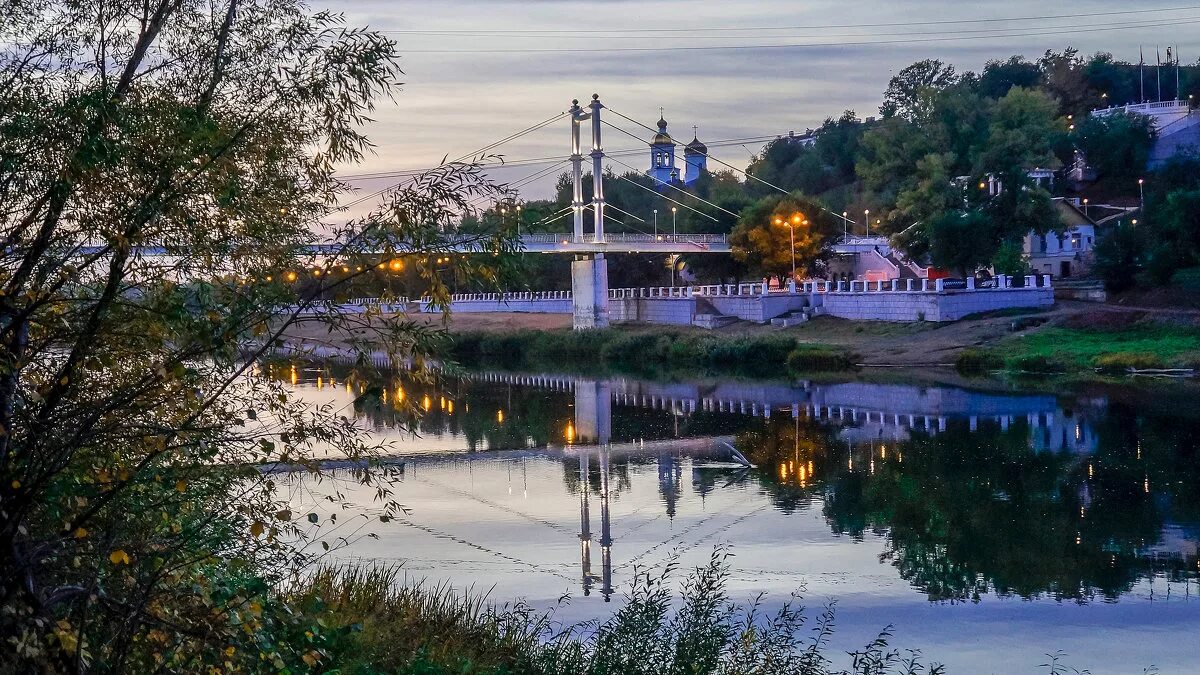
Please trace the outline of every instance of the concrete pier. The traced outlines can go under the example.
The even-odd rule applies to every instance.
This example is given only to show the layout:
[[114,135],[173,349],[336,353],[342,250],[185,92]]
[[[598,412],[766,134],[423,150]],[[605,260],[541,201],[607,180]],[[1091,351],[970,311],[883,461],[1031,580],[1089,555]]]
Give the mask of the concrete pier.
[[610,322],[609,315],[609,295],[607,262],[602,253],[578,255],[571,265],[573,309],[573,327],[577,330],[583,330],[608,327]]

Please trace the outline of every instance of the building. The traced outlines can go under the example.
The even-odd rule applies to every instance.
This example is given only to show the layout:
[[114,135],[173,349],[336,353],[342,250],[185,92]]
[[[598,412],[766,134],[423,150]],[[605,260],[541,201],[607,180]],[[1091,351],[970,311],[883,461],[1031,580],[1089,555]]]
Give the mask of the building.
[[1031,268],[1035,273],[1052,275],[1063,278],[1085,274],[1090,270],[1093,260],[1096,235],[1096,222],[1070,200],[1057,198],[1055,202],[1063,226],[1062,230],[1048,232],[1042,235],[1031,232],[1025,236],[1023,250]]
[[659,187],[670,184],[692,185],[707,169],[707,161],[708,151],[706,145],[694,134],[694,139],[684,147],[684,172],[682,176],[675,162],[676,143],[668,131],[668,122],[661,116],[657,123],[658,131],[650,143],[650,167],[648,173]]

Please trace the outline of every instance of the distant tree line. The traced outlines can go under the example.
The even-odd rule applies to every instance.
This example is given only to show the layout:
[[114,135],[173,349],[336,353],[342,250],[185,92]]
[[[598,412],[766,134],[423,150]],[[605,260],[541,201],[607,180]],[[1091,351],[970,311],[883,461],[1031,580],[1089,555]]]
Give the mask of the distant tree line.
[[[805,140],[785,136],[767,144],[749,163],[748,178],[726,169],[705,173],[689,187],[663,188],[641,172],[609,173],[606,188],[608,231],[729,233],[736,256],[691,256],[672,263],[712,281],[790,274],[792,241],[800,273],[821,274],[831,245],[842,233],[884,235],[914,258],[961,275],[984,269],[1007,273],[1023,272],[1022,239],[1030,231],[1042,234],[1064,228],[1051,199],[1073,193],[1063,171],[1085,159],[1096,179],[1086,189],[1094,204],[1110,199],[1136,203],[1142,178],[1147,201],[1135,252],[1127,245],[1106,259],[1113,274],[1129,275],[1128,265],[1155,271],[1150,280],[1170,279],[1175,270],[1197,264],[1198,234],[1188,219],[1194,168],[1180,172],[1188,160],[1178,159],[1174,178],[1145,169],[1155,133],[1146,117],[1118,113],[1102,117],[1089,116],[1094,109],[1139,102],[1143,96],[1138,66],[1101,52],[1085,58],[1071,47],[1033,60],[1018,56],[988,62],[980,72],[958,72],[953,65],[927,58],[898,71],[884,92],[878,116],[862,119],[852,110],[827,120]],[[571,203],[567,174],[561,175],[554,199],[522,203],[521,226],[525,232],[570,230],[570,214],[552,219]],[[610,259],[613,284],[668,283],[672,262],[651,256],[621,256]],[[555,256],[527,256],[529,272],[522,278],[547,288],[567,285],[567,262]],[[1163,98],[1200,95],[1200,64],[1180,67],[1177,88],[1174,68],[1162,68]],[[514,212],[491,209],[466,221],[466,226],[516,225]],[[1157,98],[1159,78],[1149,65],[1143,71],[1146,97]],[[1061,178],[1052,185],[1029,177],[1032,169],[1052,170]]]

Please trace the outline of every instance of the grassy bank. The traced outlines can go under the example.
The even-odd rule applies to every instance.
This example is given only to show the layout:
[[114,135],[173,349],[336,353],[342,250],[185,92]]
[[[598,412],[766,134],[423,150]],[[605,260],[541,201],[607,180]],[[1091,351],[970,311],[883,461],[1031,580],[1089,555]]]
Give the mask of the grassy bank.
[[676,595],[673,565],[654,574],[637,574],[625,603],[601,623],[561,628],[546,615],[521,607],[490,607],[478,595],[456,593],[443,587],[428,588],[402,584],[394,568],[346,568],[321,570],[291,594],[294,603],[316,613],[332,638],[326,653],[339,672],[348,675],[385,672],[418,674],[639,675],[722,673],[727,675],[826,674],[938,673],[941,669],[889,647],[887,629],[850,655],[828,648],[835,620],[832,606],[811,614],[791,601],[770,615],[757,603],[737,605],[726,594],[727,554],[718,550],[707,565],[694,571]]
[[838,371],[854,369],[854,355],[841,347],[805,344],[785,335],[729,335],[666,329],[622,330],[579,331],[561,330],[542,331],[522,330],[506,332],[461,332],[454,335],[453,354],[459,361],[470,364],[486,361],[508,365],[533,364],[546,361],[598,364],[633,371],[643,371],[657,367],[702,369],[755,374],[778,374],[787,369],[794,371]]
[[1105,373],[1120,374],[1135,369],[1200,368],[1200,328],[1190,325],[1155,322],[1138,319],[1111,325],[1096,316],[1067,322],[1005,339],[991,347],[968,349],[959,354],[956,363],[960,370],[971,372],[1003,370],[1010,372],[1039,373],[1068,373],[1098,370]]

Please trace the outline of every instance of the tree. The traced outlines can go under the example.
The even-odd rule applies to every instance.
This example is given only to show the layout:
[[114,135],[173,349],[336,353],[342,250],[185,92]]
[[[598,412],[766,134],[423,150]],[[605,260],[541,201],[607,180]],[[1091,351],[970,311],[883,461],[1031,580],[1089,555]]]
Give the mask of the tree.
[[818,263],[826,257],[829,248],[840,231],[840,218],[835,218],[816,202],[802,195],[794,193],[789,195],[765,198],[745,209],[739,218],[737,226],[729,238],[736,259],[749,267],[751,271],[765,276],[790,277],[794,259],[797,272],[812,274]]
[[1085,62],[1078,55],[1078,50],[1068,46],[1061,52],[1047,50],[1038,62],[1043,74],[1043,88],[1059,102],[1061,114],[1082,117],[1095,107],[1100,107],[1103,102],[1100,92],[1093,89],[1087,77]]
[[954,85],[958,80],[953,66],[934,59],[926,59],[907,66],[890,79],[888,87],[884,94],[884,101],[880,108],[880,114],[884,117],[899,116],[908,119],[916,119],[922,117],[927,111],[927,103],[930,93]]
[[1150,153],[1155,137],[1155,130],[1149,117],[1137,114],[1116,113],[1104,116],[1088,116],[1076,125],[1075,143],[1088,162],[1096,171],[1099,179],[1104,180],[1109,190],[1122,194],[1136,194],[1137,179],[1144,176]]
[[1097,241],[1094,249],[1096,273],[1103,279],[1106,289],[1112,292],[1119,292],[1132,288],[1135,284],[1137,275],[1142,269],[1146,245],[1143,234],[1139,232],[1136,226],[1120,221]]
[[[100,4],[5,5],[0,70],[0,441],[0,669],[7,672],[84,671],[131,672],[322,668],[326,631],[269,592],[309,558],[286,542],[302,540],[317,515],[292,514],[263,463],[298,464],[321,476],[320,453],[336,452],[364,468],[349,475],[378,491],[384,518],[395,512],[387,475],[372,464],[382,448],[365,440],[351,421],[329,409],[309,409],[268,373],[264,360],[302,316],[348,336],[359,330],[394,357],[411,359],[414,378],[429,378],[428,359],[444,338],[399,319],[325,311],[313,301],[367,274],[412,266],[435,302],[444,304],[453,281],[497,278],[514,244],[505,234],[479,236],[474,242],[498,256],[452,257],[444,233],[473,202],[503,196],[475,165],[447,164],[384,194],[383,205],[362,219],[332,226],[337,196],[347,190],[333,168],[358,161],[371,146],[359,130],[376,100],[398,83],[395,43],[377,33],[348,28],[337,14],[310,14],[290,0],[203,2],[196,0],[119,0]],[[319,230],[338,248],[318,259],[307,248]],[[379,391],[381,380],[362,381],[365,396]]]
[[1005,96],[1012,87],[1034,88],[1041,83],[1042,72],[1037,63],[1030,62],[1019,56],[1012,56],[1006,61],[990,60],[986,63],[983,71],[978,77],[974,84],[976,90],[982,97],[995,99]]

